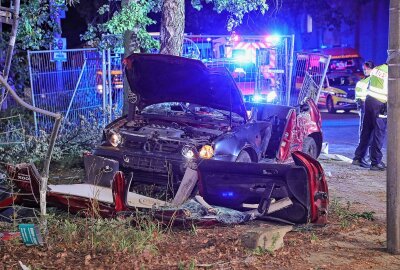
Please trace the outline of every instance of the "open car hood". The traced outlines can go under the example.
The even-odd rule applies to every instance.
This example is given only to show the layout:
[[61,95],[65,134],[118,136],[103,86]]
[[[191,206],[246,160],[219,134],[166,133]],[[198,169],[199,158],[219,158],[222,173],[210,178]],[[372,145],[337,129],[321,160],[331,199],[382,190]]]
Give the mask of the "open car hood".
[[136,104],[140,110],[149,105],[166,102],[186,102],[223,110],[229,111],[231,110],[247,120],[247,115],[242,95],[228,70],[220,67],[216,68],[207,68],[201,61],[169,55],[155,54],[132,54],[125,59],[125,65],[126,75],[131,89],[137,98]]

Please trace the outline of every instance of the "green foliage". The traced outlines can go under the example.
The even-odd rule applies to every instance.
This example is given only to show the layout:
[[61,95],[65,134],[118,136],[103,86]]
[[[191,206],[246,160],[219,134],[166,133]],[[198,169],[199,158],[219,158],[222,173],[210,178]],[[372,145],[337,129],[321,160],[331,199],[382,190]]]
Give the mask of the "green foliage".
[[[107,48],[122,47],[122,34],[128,30],[133,32],[133,39],[131,42],[136,50],[145,51],[152,49],[157,49],[159,46],[158,42],[151,37],[146,30],[146,27],[156,22],[148,17],[149,12],[158,12],[161,10],[162,0],[156,0],[149,1],[143,0],[136,1],[129,1],[129,5],[122,6],[121,10],[111,14],[110,7],[106,5],[101,6],[98,10],[98,14],[104,17],[112,17],[107,22],[98,24],[93,23],[89,24],[86,32],[81,36],[81,40],[86,41],[89,46],[93,46],[101,48]],[[218,13],[225,11],[230,14],[227,24],[228,31],[232,31],[237,26],[242,23],[244,15],[249,12],[259,10],[263,15],[268,8],[265,0],[192,0],[192,4],[195,9],[199,10],[203,7],[203,3],[214,3],[214,10]]]
[[158,11],[160,8],[160,1],[153,1],[139,0],[137,1],[130,1],[128,5],[122,7],[121,10],[110,14],[110,7],[106,5],[101,6],[98,10],[98,14],[104,16],[112,15],[111,19],[104,23],[96,24],[89,24],[86,32],[81,37],[82,41],[87,41],[88,45],[97,47],[101,49],[107,48],[122,47],[122,36],[125,31],[132,31],[135,37],[135,43],[133,47],[135,47],[142,51],[147,51],[151,49],[158,48],[158,42],[151,37],[146,30],[146,27],[156,22],[147,16],[151,11]]
[[20,21],[18,31],[16,49],[27,50],[49,49],[49,45],[53,43],[53,38],[55,33],[61,33],[61,30],[54,20],[57,10],[50,8],[49,1],[41,0],[31,0],[21,2],[20,17]]
[[[21,94],[24,88],[29,85],[29,77],[27,55],[27,50],[34,50],[49,49],[53,42],[54,34],[62,32],[61,30],[54,20],[56,16],[57,9],[50,8],[50,0],[22,0],[20,8],[19,23],[13,58],[9,78],[10,76],[10,82],[15,88],[17,93]],[[10,32],[2,32],[0,36],[0,50],[5,52],[7,49],[10,36]],[[79,1],[73,0],[65,1],[69,4],[77,3]],[[58,10],[67,9],[61,6]]]
[[[82,116],[79,124],[76,124],[65,122],[61,132],[57,138],[52,157],[52,161],[64,167],[68,167],[76,165],[81,162],[83,153],[91,150],[100,142],[102,131],[102,127],[97,121],[96,117],[93,116],[88,119]],[[32,162],[40,166],[46,155],[49,143],[50,134],[40,130],[39,136],[27,135],[25,138],[25,144],[13,144],[0,146],[0,159],[2,162],[15,164],[23,162]],[[27,134],[34,134],[34,130],[29,130],[29,126],[26,126]]]
[[87,251],[96,252],[135,252],[140,254],[145,251],[156,253],[157,249],[156,243],[160,241],[163,235],[163,231],[160,224],[152,220],[148,216],[138,213],[134,217],[130,217],[122,219],[81,218],[70,216],[65,218],[65,214],[51,214],[48,219],[50,234],[49,245],[55,245],[58,243],[63,243],[72,248],[79,248]]
[[236,27],[242,23],[244,15],[250,12],[259,10],[263,15],[268,9],[268,5],[265,0],[192,0],[193,7],[199,10],[202,8],[202,2],[209,3],[214,3],[214,10],[218,13],[222,13],[220,12],[227,11],[230,15],[227,24],[227,30],[232,31]]
[[371,211],[365,211],[361,213],[357,212],[354,212],[350,210],[351,204],[352,203],[348,202],[345,208],[337,199],[333,199],[330,204],[330,211],[334,214],[335,214],[339,217],[340,223],[343,228],[347,227],[355,220],[360,218],[372,221],[374,220],[374,216],[375,212]]

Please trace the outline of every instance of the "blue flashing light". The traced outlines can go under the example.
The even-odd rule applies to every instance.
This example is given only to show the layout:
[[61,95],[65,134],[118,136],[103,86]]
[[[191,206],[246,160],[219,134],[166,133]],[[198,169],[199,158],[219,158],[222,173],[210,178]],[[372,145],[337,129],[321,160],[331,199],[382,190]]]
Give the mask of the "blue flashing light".
[[255,103],[262,102],[264,100],[263,96],[259,95],[254,95],[253,98],[253,102],[257,102]]
[[233,192],[223,192],[222,195],[223,197],[228,198],[228,197],[231,198],[235,195],[234,194]]
[[274,44],[276,44],[280,43],[281,39],[282,38],[278,35],[272,35],[268,36],[265,38],[266,42]]
[[271,102],[275,100],[277,97],[277,93],[275,91],[271,91],[273,92],[268,93],[267,98],[266,96],[267,102]]

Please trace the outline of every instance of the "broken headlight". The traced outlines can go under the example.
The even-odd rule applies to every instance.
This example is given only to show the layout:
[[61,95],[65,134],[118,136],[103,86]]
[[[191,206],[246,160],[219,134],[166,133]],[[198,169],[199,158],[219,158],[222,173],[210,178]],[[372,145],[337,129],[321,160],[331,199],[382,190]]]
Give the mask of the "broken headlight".
[[116,147],[122,142],[122,140],[121,135],[115,132],[110,132],[108,138],[109,143],[113,146]]
[[198,153],[195,147],[189,145],[185,145],[185,147],[184,145],[181,152],[184,157],[188,159],[198,158],[196,157],[198,157]]
[[208,145],[204,145],[201,149],[199,153],[199,156],[204,159],[208,159],[212,158],[214,154],[214,150],[212,146]]

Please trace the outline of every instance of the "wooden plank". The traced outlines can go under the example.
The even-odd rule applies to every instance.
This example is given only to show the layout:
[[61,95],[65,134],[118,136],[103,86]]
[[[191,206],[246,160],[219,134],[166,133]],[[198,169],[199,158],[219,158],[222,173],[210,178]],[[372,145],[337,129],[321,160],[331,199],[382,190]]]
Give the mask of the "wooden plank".
[[[268,214],[270,214],[277,211],[287,207],[291,206],[293,203],[289,197],[286,197],[271,203],[269,208],[268,210]],[[258,204],[243,204],[241,205],[245,208],[256,209],[258,208]],[[255,213],[259,211],[255,210],[250,210],[252,211],[256,211]]]
[[177,206],[183,204],[189,197],[197,183],[198,178],[198,174],[197,171],[187,167],[182,181],[176,194],[172,202],[172,205]]

